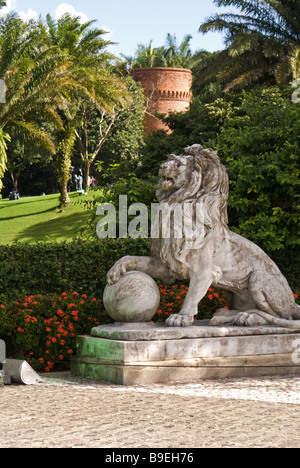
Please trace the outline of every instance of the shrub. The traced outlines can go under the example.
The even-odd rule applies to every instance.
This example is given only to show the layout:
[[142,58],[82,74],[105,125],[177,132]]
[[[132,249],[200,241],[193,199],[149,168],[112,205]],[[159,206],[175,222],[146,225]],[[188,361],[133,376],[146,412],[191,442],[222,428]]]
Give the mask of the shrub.
[[[173,314],[178,314],[182,308],[184,300],[188,291],[188,287],[185,285],[180,285],[166,286],[160,284],[159,287],[161,295],[161,301],[160,308],[154,318],[154,321],[159,322],[165,322],[166,319]],[[195,318],[195,320],[204,320],[211,319],[215,312],[221,308],[228,308],[224,293],[210,288],[207,294],[200,303],[198,315]]]
[[116,261],[127,255],[145,256],[150,254],[149,240],[145,239],[107,239],[103,241],[98,240],[90,241],[77,240],[71,243],[41,243],[32,245],[16,244],[9,246],[0,246],[0,294],[9,294],[14,297],[21,292],[29,295],[78,291],[76,292],[101,298],[106,284],[106,274]]
[[[0,336],[6,343],[8,356],[15,359],[23,359],[27,361],[38,371],[49,371],[69,368],[71,360],[76,354],[76,336],[85,334],[89,335],[93,327],[114,322],[106,312],[101,299],[74,292],[70,293],[52,294],[29,296],[24,294],[15,299],[6,299],[2,296],[0,302]],[[161,302],[160,308],[154,318],[155,322],[164,322],[171,314],[180,312],[189,287],[183,285],[166,286],[160,284]],[[226,302],[222,294],[210,289],[207,295],[200,304],[197,319],[210,319],[219,308],[226,306]]]
[[9,300],[4,304],[0,304],[0,337],[5,340],[7,348],[7,355],[15,359],[25,359],[37,370],[47,371],[68,367],[71,359],[76,352],[76,336],[80,334],[89,334],[92,328],[101,324],[112,323],[111,319],[105,311],[101,300],[75,292],[73,293],[51,294],[33,296],[22,295],[16,300]]

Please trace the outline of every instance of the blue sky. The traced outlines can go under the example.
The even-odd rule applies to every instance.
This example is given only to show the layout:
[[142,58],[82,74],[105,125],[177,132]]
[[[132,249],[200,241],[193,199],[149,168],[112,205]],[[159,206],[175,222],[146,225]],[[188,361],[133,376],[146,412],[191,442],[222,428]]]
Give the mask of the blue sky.
[[211,51],[223,49],[223,37],[217,33],[211,33],[204,35],[197,32],[202,21],[212,14],[230,10],[218,8],[211,0],[149,0],[145,1],[141,0],[72,0],[68,1],[50,0],[46,1],[36,0],[7,0],[8,8],[20,13],[23,18],[37,17],[41,15],[43,18],[49,12],[54,18],[67,11],[81,15],[83,19],[98,19],[96,25],[110,32],[109,39],[119,44],[111,49],[116,56],[122,53],[129,56],[133,56],[138,43],[147,44],[152,40],[155,48],[164,44],[168,33],[175,34],[180,42],[186,34],[191,34],[193,38],[191,44],[193,50],[204,49]]

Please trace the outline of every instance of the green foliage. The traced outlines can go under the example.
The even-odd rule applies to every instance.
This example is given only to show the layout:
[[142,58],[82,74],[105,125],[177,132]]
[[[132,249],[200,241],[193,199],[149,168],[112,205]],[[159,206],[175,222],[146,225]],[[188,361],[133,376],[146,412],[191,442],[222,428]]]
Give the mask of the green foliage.
[[[160,322],[164,322],[171,314],[178,314],[181,310],[188,291],[188,286],[181,284],[176,284],[172,286],[168,286],[161,284],[159,284],[161,299],[160,307],[155,316],[153,321]],[[210,287],[208,292],[199,305],[198,313],[194,320],[210,320],[217,311],[221,308],[228,308],[228,306],[223,292],[216,291]]]
[[186,147],[196,143],[209,147],[216,148],[217,144],[217,136],[229,117],[234,113],[234,105],[228,96],[222,98],[217,95],[215,100],[211,99],[213,95],[207,94],[206,99],[199,97],[193,99],[189,111],[185,113],[172,113],[167,117],[163,119],[174,132],[168,135],[162,131],[156,132],[146,138],[146,145],[144,151],[144,156],[140,168],[138,168],[137,173],[140,177],[145,177],[145,174],[150,175],[157,176],[160,165],[162,164],[171,153],[181,154]]
[[218,147],[220,156],[227,168],[231,184],[231,188],[229,201],[231,222],[236,231],[255,242],[268,252],[286,249],[294,249],[299,247],[300,217],[300,147],[299,143],[300,125],[300,107],[291,102],[290,95],[290,89],[285,93],[275,88],[259,89],[250,93],[244,93],[241,105],[237,114],[231,117],[223,128],[218,140]]
[[184,148],[195,143],[216,149],[230,176],[229,221],[232,229],[255,242],[267,252],[281,268],[294,288],[298,289],[300,280],[299,261],[300,204],[299,200],[300,148],[299,144],[300,106],[291,102],[292,88],[282,89],[275,87],[260,87],[241,94],[229,94],[212,100],[213,93],[193,99],[190,110],[185,114],[172,114],[166,120],[173,130],[171,136],[160,132],[147,138],[144,158],[140,175],[147,173],[157,174],[159,166],[170,153],[182,154]]
[[193,53],[190,47],[191,35],[186,35],[180,44],[178,44],[176,36],[169,33],[167,36],[165,45],[154,49],[152,40],[148,45],[139,44],[136,52],[135,57],[124,57],[131,68],[166,67],[183,68],[190,69],[197,63],[210,54],[206,51],[200,50]]
[[[86,131],[87,121],[86,107],[89,107],[102,112],[113,111],[115,105],[124,105],[126,88],[120,77],[113,73],[111,62],[115,57],[106,50],[111,43],[102,37],[107,33],[101,29],[92,29],[93,20],[82,24],[80,18],[65,14],[56,22],[47,14],[47,26],[40,22],[41,35],[49,48],[54,48],[65,54],[67,59],[70,63],[71,75],[74,82],[74,88],[70,94],[70,105],[62,114],[63,128],[56,132],[57,156],[56,165],[61,194],[61,206],[68,206],[70,202],[67,190],[71,160],[76,138],[83,148],[81,156],[85,164],[84,177],[84,189],[87,190],[90,165],[98,153],[99,139],[101,144],[102,135],[99,135],[95,146],[91,149]],[[79,127],[83,128],[84,139],[78,134]]]
[[[10,299],[6,296],[0,296],[0,336],[6,341],[7,354],[10,358],[27,360],[36,370],[49,372],[53,370],[65,369],[70,367],[70,362],[76,353],[76,336],[90,334],[91,329],[96,326],[108,324],[113,322],[105,310],[101,299],[74,291],[70,293],[43,294],[31,295],[20,294]],[[161,300],[161,305],[154,318],[154,322],[163,322],[173,313],[179,313],[188,290],[187,286],[178,284],[171,286],[159,285]],[[200,305],[197,320],[210,319],[219,308],[227,307],[223,294],[210,289]]]
[[48,372],[54,370],[69,368],[71,359],[76,353],[76,337],[80,334],[89,334],[92,328],[96,326],[113,322],[106,312],[100,299],[75,292],[71,293],[64,292],[60,294],[30,295],[21,295],[9,300],[4,297],[0,298],[0,335],[5,339],[8,356],[15,359],[25,359],[37,370]]
[[98,239],[94,241],[77,240],[72,243],[45,244],[41,243],[31,245],[15,244],[11,246],[0,246],[0,294],[9,294],[13,296],[22,292],[28,295],[37,294],[69,292],[76,292],[101,298],[106,284],[106,274],[115,263],[122,257],[128,255],[150,255],[149,241],[145,239],[109,239],[102,241]]
[[[101,160],[101,170],[112,164],[118,164],[117,174],[122,177],[124,174],[128,174],[136,168],[140,161],[144,142],[144,128],[143,124],[145,112],[144,103],[145,97],[140,84],[135,82],[131,77],[127,77],[125,81],[130,98],[130,102],[125,106],[116,106],[113,113],[103,113],[96,109],[90,109],[86,124],[86,137],[82,139],[82,143],[87,138],[90,151],[94,153],[100,142],[99,154],[95,160],[97,166],[97,161]],[[83,127],[78,133],[83,136]],[[113,124],[110,129],[109,127],[112,122]],[[88,159],[91,160],[91,154]]]
[[[118,215],[119,209],[119,197],[126,195],[127,199],[128,207],[135,203],[142,203],[147,206],[150,214],[151,207],[151,203],[157,203],[156,196],[156,191],[158,179],[149,177],[148,179],[144,180],[140,179],[133,175],[132,175],[127,178],[117,178],[113,184],[109,184],[99,191],[95,191],[95,194],[92,200],[87,201],[83,200],[81,202],[90,212],[89,218],[86,224],[80,231],[81,236],[85,238],[96,238],[96,225],[102,218],[96,215],[97,207],[101,204],[109,203],[113,204],[116,209]],[[117,226],[119,225],[119,221],[117,218]],[[131,217],[128,217],[128,221],[130,221]]]
[[290,79],[299,77],[300,67],[300,42],[299,29],[300,13],[299,0],[276,1],[272,0],[213,0],[218,7],[223,6],[227,7],[232,6],[241,11],[236,13],[215,14],[206,20],[200,27],[200,32],[205,33],[215,31],[226,32],[225,41],[227,48],[211,57],[196,70],[196,80],[199,86],[212,79],[224,83],[226,92],[233,87],[244,87],[255,82],[272,78],[278,84],[287,83]]

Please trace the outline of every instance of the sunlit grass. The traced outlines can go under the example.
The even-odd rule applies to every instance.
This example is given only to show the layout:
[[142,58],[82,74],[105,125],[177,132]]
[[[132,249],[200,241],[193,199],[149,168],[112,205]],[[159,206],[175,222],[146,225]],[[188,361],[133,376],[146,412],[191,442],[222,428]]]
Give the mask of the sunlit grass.
[[[43,196],[22,198],[18,201],[0,200],[0,244],[5,244],[9,245],[17,241],[18,242],[28,243],[58,241],[71,241],[77,234],[78,230],[83,226],[88,215],[88,211],[84,209],[79,202],[82,196],[77,193],[70,193],[71,204],[66,210],[59,210],[59,194]],[[88,193],[85,197],[92,198]]]

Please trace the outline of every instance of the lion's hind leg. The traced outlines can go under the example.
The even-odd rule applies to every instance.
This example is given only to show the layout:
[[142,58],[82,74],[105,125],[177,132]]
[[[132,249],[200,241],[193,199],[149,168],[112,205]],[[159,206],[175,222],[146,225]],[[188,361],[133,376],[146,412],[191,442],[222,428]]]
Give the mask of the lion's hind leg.
[[293,294],[285,278],[282,276],[267,274],[264,272],[254,272],[249,279],[249,291],[257,309],[269,315],[283,319],[290,320],[292,319],[292,314],[294,310],[294,303],[295,303]]
[[233,325],[235,326],[244,327],[253,327],[258,326],[267,325],[270,323],[258,313],[262,311],[255,309],[244,312],[239,312],[235,317],[233,321]]
[[236,310],[220,309],[214,316],[211,320],[209,324],[211,326],[220,326],[229,325],[243,327],[248,327],[259,326],[268,324],[267,320],[259,315],[259,310],[255,309],[244,311]]

